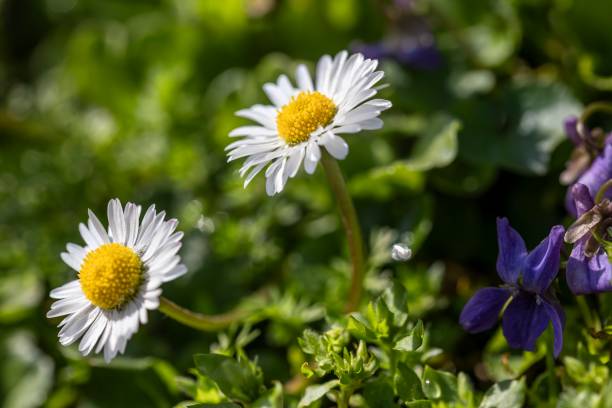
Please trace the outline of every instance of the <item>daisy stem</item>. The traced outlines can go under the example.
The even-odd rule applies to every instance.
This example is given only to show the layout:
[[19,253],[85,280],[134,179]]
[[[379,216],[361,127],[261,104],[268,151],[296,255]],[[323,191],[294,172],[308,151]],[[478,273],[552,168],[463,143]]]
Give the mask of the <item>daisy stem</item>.
[[361,298],[363,288],[362,287],[364,275],[364,255],[361,231],[354,206],[339,166],[336,160],[323,149],[321,157],[321,162],[332,190],[336,198],[342,221],[346,233],[352,264],[352,268],[351,285],[348,300],[346,306],[346,311],[351,312],[357,309]]
[[159,311],[171,318],[185,325],[198,330],[205,331],[217,331],[226,328],[246,315],[240,310],[234,310],[223,314],[213,315],[204,315],[184,308],[178,305],[164,297],[160,297]]

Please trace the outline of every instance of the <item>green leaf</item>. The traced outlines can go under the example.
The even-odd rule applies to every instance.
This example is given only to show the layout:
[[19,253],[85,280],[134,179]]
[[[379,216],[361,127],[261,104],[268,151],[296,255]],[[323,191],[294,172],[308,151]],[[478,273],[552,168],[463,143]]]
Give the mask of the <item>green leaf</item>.
[[253,401],[259,394],[262,386],[261,377],[255,374],[249,362],[245,360],[238,361],[230,357],[217,354],[199,354],[194,356],[194,361],[199,372],[211,379],[216,383],[219,388],[227,397],[247,402]]
[[273,388],[268,390],[260,397],[253,403],[252,408],[283,408],[283,390],[281,382],[275,382]]
[[586,368],[582,362],[574,357],[566,356],[563,360],[564,365],[567,373],[570,378],[579,383],[583,381],[587,375],[587,371]]
[[385,200],[392,196],[403,192],[407,193],[416,194],[422,192],[425,184],[425,178],[422,172],[411,169],[402,162],[398,161],[387,165],[378,167],[366,172],[367,173],[357,175],[351,178],[349,186],[351,194],[356,197],[365,197],[372,199]]
[[406,408],[407,407],[414,408],[429,408],[433,405],[430,401],[424,400],[419,400],[417,401],[413,401],[405,403]]
[[408,319],[408,295],[404,287],[399,283],[394,283],[391,287],[385,290],[381,296],[387,308],[393,317],[393,322],[395,326],[400,327],[404,325]]
[[514,2],[509,2],[493,0],[465,1],[455,1],[433,0],[436,11],[441,14],[448,25],[453,27],[452,34],[453,38],[461,38],[462,47],[468,58],[473,59],[476,64],[488,67],[495,67],[502,64],[512,57],[520,41],[522,25],[513,6]]
[[23,271],[18,273],[8,275],[0,278],[0,323],[11,323],[18,320],[27,315],[30,310],[35,307],[41,298],[43,293],[43,288],[35,272],[29,271]]
[[397,393],[404,402],[407,402],[415,400],[423,399],[424,395],[421,384],[421,381],[415,372],[404,363],[399,363],[394,378],[394,386]]
[[322,384],[314,385],[307,387],[302,398],[301,399],[298,404],[298,408],[307,407],[316,401],[317,401],[334,388],[340,384],[339,380],[335,379]]
[[424,328],[423,324],[420,319],[411,331],[410,334],[402,338],[395,343],[394,348],[395,350],[404,351],[410,352],[415,351],[422,345],[423,341],[424,332]]
[[370,341],[375,341],[377,337],[369,323],[366,317],[359,313],[355,312],[350,315],[347,324],[347,328],[352,335],[359,339]]
[[2,380],[0,384],[0,392],[3,396],[0,401],[7,408],[21,408],[38,407],[43,405],[53,384],[54,363],[52,359],[37,348],[34,337],[28,332],[20,330],[8,335],[0,345],[0,355],[1,359],[0,372]]
[[445,166],[451,163],[456,158],[458,147],[457,136],[462,124],[457,120],[442,114],[438,114],[433,117],[427,131],[417,142],[409,159],[404,162],[408,169],[422,171]]
[[509,380],[494,384],[486,393],[479,407],[482,408],[518,408],[522,407],[524,402],[526,389],[524,379],[519,380],[521,381]]
[[363,392],[363,396],[370,408],[395,408],[397,405],[394,400],[394,391],[392,386],[386,377],[379,377],[365,385]]
[[423,390],[427,398],[434,400],[441,400],[445,402],[458,402],[458,396],[457,381],[455,376],[448,372],[436,370],[426,365],[422,376]]
[[561,124],[567,116],[579,113],[581,106],[563,84],[538,80],[519,80],[499,90],[499,96],[489,101],[470,100],[463,108],[462,119],[465,126],[460,141],[460,156],[475,164],[494,165],[508,168],[520,173],[543,174],[547,171],[551,153],[565,137]]

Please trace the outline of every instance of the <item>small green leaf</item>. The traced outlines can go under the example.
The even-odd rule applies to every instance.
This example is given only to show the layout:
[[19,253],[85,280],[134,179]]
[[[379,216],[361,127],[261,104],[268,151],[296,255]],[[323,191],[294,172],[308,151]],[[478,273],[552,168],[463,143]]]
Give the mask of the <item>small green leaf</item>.
[[282,384],[278,382],[275,382],[273,388],[268,390],[260,397],[253,403],[252,408],[283,408],[283,391]]
[[454,402],[458,401],[457,381],[455,376],[448,372],[436,370],[426,365],[422,376],[423,386],[423,390],[426,396],[430,399],[437,400],[441,400],[445,402]]
[[397,370],[394,379],[394,385],[396,392],[404,402],[407,402],[415,400],[423,399],[424,395],[421,384],[421,381],[415,372],[404,363],[398,363]]
[[382,298],[389,311],[393,317],[393,322],[395,326],[400,327],[404,325],[408,319],[408,296],[404,287],[400,283],[396,283],[382,293]]
[[432,406],[430,401],[424,400],[417,400],[419,401],[414,401],[405,403],[406,408],[407,407],[414,408],[429,408]]
[[215,382],[221,391],[228,397],[247,402],[253,401],[259,394],[262,387],[262,383],[261,376],[256,374],[248,361],[243,360],[239,361],[227,356],[216,354],[199,354],[194,356],[194,360],[198,371]]
[[427,132],[419,139],[414,148],[410,157],[404,164],[411,170],[428,170],[432,168],[443,167],[451,163],[456,157],[458,148],[457,135],[462,126],[459,121],[444,115],[440,114],[433,117]]
[[352,335],[359,339],[370,341],[374,341],[377,337],[365,316],[359,313],[352,313],[349,317],[347,328]]
[[421,346],[423,342],[424,330],[423,324],[420,319],[415,326],[411,331],[410,334],[402,338],[395,343],[394,348],[395,350],[404,351],[410,352],[415,351]]
[[334,388],[340,384],[339,380],[332,380],[322,384],[314,385],[307,387],[302,398],[298,404],[298,408],[307,407],[311,404],[320,399],[326,394]]
[[582,382],[585,378],[587,374],[587,370],[583,363],[579,360],[573,357],[567,356],[563,360],[566,371],[570,378],[577,382]]
[[519,380],[521,381],[511,380],[507,380],[493,385],[486,393],[479,407],[482,408],[518,408],[522,407],[524,402],[526,389],[524,379]]
[[363,396],[370,408],[395,408],[397,405],[394,400],[394,390],[387,377],[379,377],[372,381],[367,383],[363,391]]

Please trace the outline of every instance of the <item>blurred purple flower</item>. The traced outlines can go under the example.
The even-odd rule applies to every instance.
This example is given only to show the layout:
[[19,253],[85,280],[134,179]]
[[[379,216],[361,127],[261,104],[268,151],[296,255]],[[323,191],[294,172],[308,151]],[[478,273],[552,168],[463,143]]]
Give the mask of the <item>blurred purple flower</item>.
[[578,145],[582,144],[582,139],[578,132],[578,128],[579,118],[576,116],[568,116],[564,121],[564,129],[567,136],[574,144],[574,145]]
[[[587,247],[591,238],[591,234],[587,233],[575,242],[566,267],[566,278],[568,285],[573,293],[577,295],[612,291],[612,266],[609,261],[606,251],[600,245],[592,256],[588,256],[586,252]],[[577,217],[580,217],[584,214],[592,210],[595,205],[592,194],[586,185],[578,183],[571,188],[571,193],[577,213]]]
[[352,48],[355,52],[360,52],[369,58],[382,59],[393,59],[406,66],[418,69],[432,70],[442,66],[442,57],[436,45],[434,36],[426,20],[413,11],[413,0],[395,0],[386,13],[390,22],[390,29],[388,35],[381,41],[367,44],[357,43]]
[[464,329],[472,333],[488,330],[495,325],[504,305],[511,299],[503,314],[502,324],[503,332],[510,347],[533,351],[536,341],[551,322],[554,330],[554,354],[558,357],[563,345],[563,330],[565,323],[565,317],[563,311],[548,289],[558,273],[560,258],[560,250],[563,243],[564,230],[562,226],[554,226],[547,237],[529,253],[521,236],[509,224],[507,218],[498,218],[497,223],[499,253],[497,261],[497,271],[504,284],[500,288],[489,287],[478,290],[465,306],[460,317],[460,323]]
[[[612,178],[612,144],[607,139],[607,143],[602,151],[595,159],[587,170],[578,178],[576,183],[586,186],[590,194],[591,199],[594,199],[597,192],[604,182]],[[576,205],[572,194],[573,186],[568,189],[566,196],[566,207],[569,213],[574,216],[578,216]],[[603,197],[612,199],[612,190],[608,190]]]

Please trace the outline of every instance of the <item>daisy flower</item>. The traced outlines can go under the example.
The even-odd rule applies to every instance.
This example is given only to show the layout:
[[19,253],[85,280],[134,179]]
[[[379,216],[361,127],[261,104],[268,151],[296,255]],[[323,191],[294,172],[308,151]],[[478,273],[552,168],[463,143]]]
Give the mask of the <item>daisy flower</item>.
[[124,209],[118,199],[109,200],[107,212],[109,225],[107,230],[90,210],[87,225],[80,223],[79,229],[86,246],[67,243],[67,252],[60,254],[63,261],[78,273],[77,279],[51,291],[50,296],[58,300],[53,303],[46,317],[51,318],[66,316],[60,323],[59,342],[66,347],[80,339],[79,350],[85,356],[92,352],[99,353],[103,351],[105,361],[110,362],[117,354],[124,352],[127,342],[138,329],[140,324],[146,324],[148,310],[158,309],[161,292],[161,284],[175,279],[186,273],[187,269],[180,261],[179,252],[183,232],[174,232],[178,223],[176,219],[165,220],[165,211],[158,212],[151,205],[140,222],[141,206],[128,202]]
[[253,178],[266,167],[266,194],[273,195],[282,191],[288,179],[295,176],[303,161],[305,171],[309,174],[313,173],[321,156],[322,146],[335,158],[341,160],[348,155],[348,145],[340,135],[382,128],[383,122],[378,117],[382,111],[391,107],[391,103],[383,99],[372,99],[379,91],[373,86],[383,78],[384,73],[376,70],[379,61],[365,58],[362,54],[349,55],[344,50],[332,58],[326,54],[317,63],[315,81],[311,77],[305,65],[298,65],[296,72],[297,88],[282,74],[275,83],[264,84],[263,89],[273,105],[255,105],[248,109],[237,111],[237,115],[257,122],[257,125],[242,126],[233,130],[228,136],[242,138],[226,147],[229,161],[247,157],[239,173],[245,179],[244,186],[248,185]]

